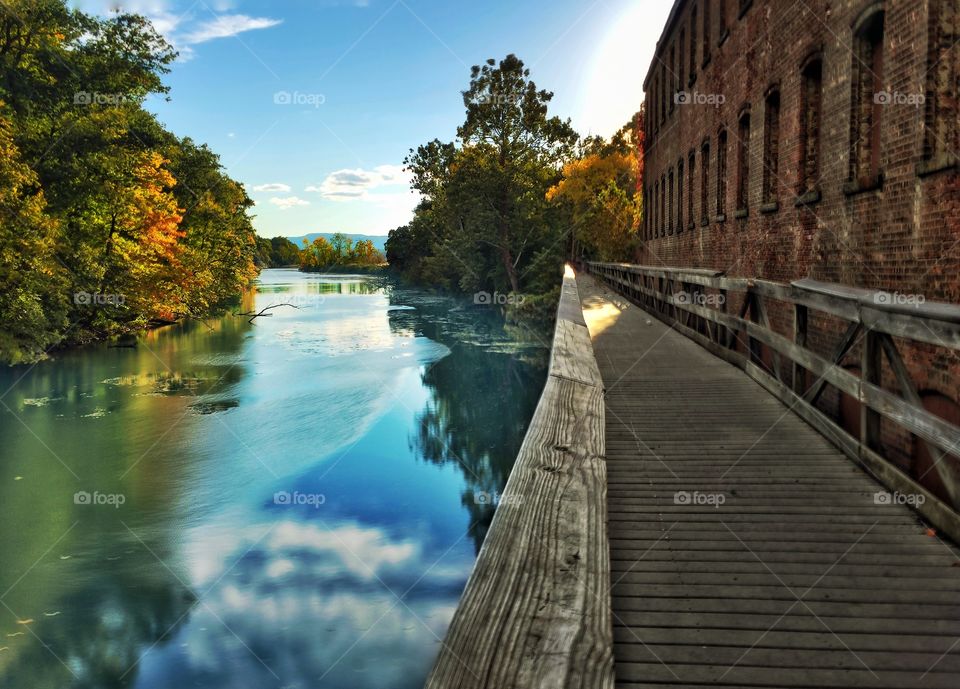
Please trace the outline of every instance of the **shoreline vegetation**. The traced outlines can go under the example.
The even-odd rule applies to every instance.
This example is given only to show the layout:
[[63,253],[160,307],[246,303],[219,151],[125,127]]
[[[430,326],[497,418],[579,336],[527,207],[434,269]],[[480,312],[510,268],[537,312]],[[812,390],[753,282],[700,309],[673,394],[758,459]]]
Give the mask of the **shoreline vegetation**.
[[537,88],[522,60],[511,53],[498,63],[494,58],[471,68],[469,85],[461,94],[466,116],[453,142],[435,139],[410,151],[404,162],[422,199],[409,224],[390,231],[385,254],[392,269],[411,282],[460,293],[503,307],[508,320],[519,324],[551,325],[558,301],[564,260],[570,257],[618,261],[634,258],[639,241],[637,231],[642,211],[642,166],[637,152],[642,146],[642,109],[610,139],[578,136],[569,121],[548,114],[553,92]]
[[0,325],[0,360],[11,364],[38,361],[52,349],[84,344],[186,318],[199,318],[227,308],[258,273],[254,260],[255,234],[248,211],[254,205],[241,184],[227,176],[218,158],[207,146],[171,133],[143,106],[147,98],[168,93],[162,79],[178,54],[144,17],[120,12],[102,19],[71,8],[62,0],[9,0],[0,16]]
[[635,257],[641,208],[642,110],[610,139],[578,136],[568,121],[547,114],[554,93],[537,88],[523,62],[514,55],[471,68],[468,89],[461,94],[466,116],[452,143],[435,139],[410,151],[404,162],[420,201],[409,224],[390,231],[383,253],[371,242],[336,233],[299,246],[284,237],[258,238],[249,215],[254,203],[206,145],[169,133],[144,106],[147,97],[169,93],[162,79],[178,54],[143,16],[120,12],[101,19],[69,7],[64,0],[10,0],[10,11],[0,14],[0,333],[0,364],[38,362],[53,350],[118,338],[174,322],[218,316],[235,307],[263,268],[293,266],[309,273],[392,275],[411,285],[469,297],[479,306],[499,307],[514,326],[544,332],[554,317],[563,262],[569,257],[616,261]]

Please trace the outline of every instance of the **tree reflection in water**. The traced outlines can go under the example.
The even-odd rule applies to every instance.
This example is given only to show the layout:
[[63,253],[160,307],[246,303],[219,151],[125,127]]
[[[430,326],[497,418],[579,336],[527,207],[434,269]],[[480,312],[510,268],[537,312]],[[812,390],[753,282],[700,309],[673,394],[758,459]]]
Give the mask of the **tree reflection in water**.
[[[505,327],[502,318],[496,310],[464,303],[458,308],[450,309],[451,300],[395,288],[391,293],[391,304],[398,306],[389,313],[391,329],[395,332],[428,337],[449,347],[452,354],[425,368],[421,382],[431,391],[431,397],[417,417],[416,429],[411,435],[411,448],[425,460],[437,464],[454,463],[460,467],[467,485],[460,499],[470,515],[469,534],[478,553],[495,512],[495,499],[504,489],[545,381],[548,355],[549,334]],[[519,331],[525,332],[525,341],[518,342]]]

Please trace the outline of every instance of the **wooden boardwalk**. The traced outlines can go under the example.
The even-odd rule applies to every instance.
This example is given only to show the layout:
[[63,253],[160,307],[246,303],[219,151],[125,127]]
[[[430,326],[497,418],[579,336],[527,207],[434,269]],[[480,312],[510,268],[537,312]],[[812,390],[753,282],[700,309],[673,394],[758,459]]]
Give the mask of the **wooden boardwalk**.
[[616,684],[620,687],[921,687],[960,688],[960,560],[954,548],[932,534],[908,507],[882,503],[888,493],[835,447],[749,377],[588,277],[578,276],[579,293],[605,388],[606,444],[612,611]]

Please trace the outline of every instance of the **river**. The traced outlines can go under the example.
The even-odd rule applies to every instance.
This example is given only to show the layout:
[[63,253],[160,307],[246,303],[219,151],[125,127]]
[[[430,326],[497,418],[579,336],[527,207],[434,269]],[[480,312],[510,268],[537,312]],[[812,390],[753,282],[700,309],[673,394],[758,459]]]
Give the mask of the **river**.
[[60,353],[51,361],[0,370],[0,686],[9,689],[67,688],[404,689],[422,686],[483,539],[546,377],[543,337],[519,337],[493,311],[374,278],[301,274],[294,270],[266,270],[240,308],[253,311],[285,302],[254,321],[231,314],[204,322],[193,321],[145,333],[134,348],[92,347]]

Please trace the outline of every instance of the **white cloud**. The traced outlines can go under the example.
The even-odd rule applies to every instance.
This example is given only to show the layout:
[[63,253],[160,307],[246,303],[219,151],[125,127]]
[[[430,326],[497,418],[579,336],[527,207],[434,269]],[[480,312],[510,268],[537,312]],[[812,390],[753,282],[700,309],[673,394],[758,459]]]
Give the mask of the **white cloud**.
[[283,211],[296,206],[305,206],[310,205],[308,201],[299,198],[295,196],[291,196],[287,197],[271,197],[268,202],[277,206]]
[[318,185],[307,186],[305,190],[309,192],[318,192],[326,199],[338,201],[346,201],[371,198],[370,191],[377,188],[387,186],[402,186],[409,185],[412,176],[400,166],[392,165],[381,165],[371,170],[366,170],[361,168],[351,169],[341,169],[330,174]]
[[253,191],[258,192],[276,192],[287,193],[291,191],[290,185],[282,183],[266,183],[258,185],[252,187]]
[[282,20],[249,16],[240,14],[222,14],[208,21],[202,22],[193,29],[180,38],[185,44],[196,44],[219,38],[231,37],[247,31],[268,28],[278,25]]
[[170,0],[78,0],[80,10],[106,17],[117,11],[139,14],[148,18],[156,30],[180,53],[179,61],[190,60],[194,54],[193,45],[219,38],[231,37],[247,31],[268,28],[281,24],[282,20],[262,17],[251,17],[241,14],[226,14],[233,6],[232,0],[217,0],[212,3],[212,11],[222,13],[211,17],[211,8],[207,8],[205,17],[189,10],[185,13],[176,10]]

